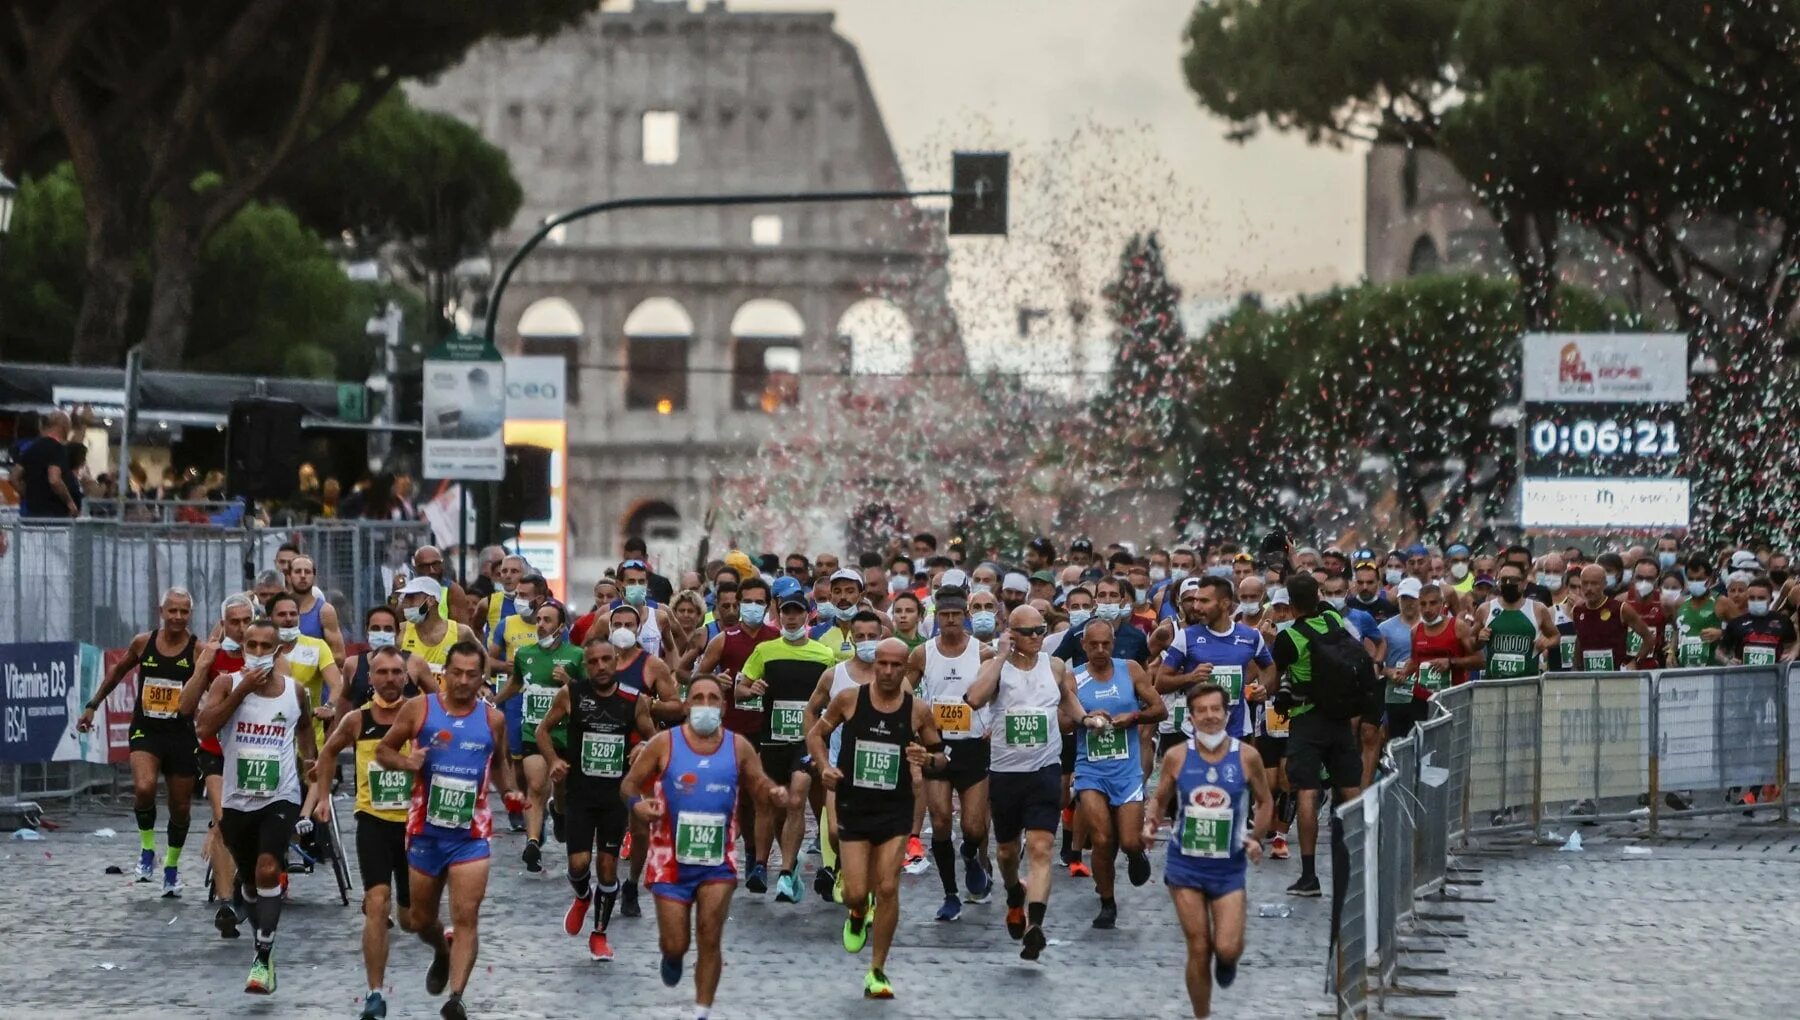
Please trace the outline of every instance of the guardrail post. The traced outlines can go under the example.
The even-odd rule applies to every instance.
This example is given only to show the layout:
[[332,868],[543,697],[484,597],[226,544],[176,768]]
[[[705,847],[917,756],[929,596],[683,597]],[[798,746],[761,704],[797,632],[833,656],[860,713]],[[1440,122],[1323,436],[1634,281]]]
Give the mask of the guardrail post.
[[1791,661],[1779,671],[1777,710],[1778,743],[1776,767],[1776,777],[1779,807],[1779,822],[1784,825],[1788,824],[1790,803],[1788,789],[1789,779],[1790,729],[1791,725],[1789,700],[1793,669]]
[[1543,792],[1543,742],[1542,737],[1544,702],[1544,681],[1541,675],[1534,685],[1535,711],[1534,715],[1532,801],[1530,813],[1534,838],[1542,832]]
[[1660,779],[1660,691],[1661,669],[1649,673],[1648,740],[1647,773],[1648,789],[1649,833],[1654,836],[1659,832],[1661,802]]

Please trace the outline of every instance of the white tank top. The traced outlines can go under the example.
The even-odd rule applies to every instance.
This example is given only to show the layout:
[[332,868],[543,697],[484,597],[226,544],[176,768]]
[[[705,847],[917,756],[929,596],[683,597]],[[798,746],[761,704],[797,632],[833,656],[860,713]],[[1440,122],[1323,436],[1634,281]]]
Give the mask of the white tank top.
[[[276,697],[248,694],[218,734],[223,753],[223,807],[243,811],[254,811],[279,801],[301,804],[301,789],[296,750],[296,728],[303,723],[295,680],[284,676],[285,690]],[[232,688],[244,682],[242,672],[231,674]]]
[[1058,715],[1061,693],[1051,666],[1052,657],[1046,652],[1040,652],[1034,665],[1028,670],[1016,668],[1009,659],[1002,664],[997,692],[993,701],[990,736],[991,752],[990,772],[998,773],[1021,773],[1032,772],[1060,762],[1062,745]]
[[639,630],[638,637],[639,646],[647,653],[653,656],[660,656],[662,651],[662,637],[657,619],[658,615],[656,609],[646,609],[643,623]]
[[934,718],[943,738],[948,740],[984,738],[988,733],[990,710],[985,707],[979,710],[970,709],[963,697],[976,678],[981,664],[980,643],[970,637],[960,655],[950,657],[940,650],[938,639],[934,638],[925,643],[925,663],[921,677],[919,695],[932,706]]
[[[860,685],[850,673],[848,662],[837,664],[833,671],[828,697],[828,703],[844,690],[853,689]],[[837,766],[844,726],[840,725],[831,735],[828,745],[829,757],[833,767]]]

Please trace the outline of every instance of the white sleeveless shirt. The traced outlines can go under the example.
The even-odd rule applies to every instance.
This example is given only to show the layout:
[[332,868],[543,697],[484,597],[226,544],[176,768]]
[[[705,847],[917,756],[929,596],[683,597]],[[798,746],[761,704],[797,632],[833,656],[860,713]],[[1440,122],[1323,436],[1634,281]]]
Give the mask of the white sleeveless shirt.
[[998,687],[993,701],[990,736],[991,754],[990,771],[996,773],[1028,773],[1060,762],[1062,745],[1058,715],[1061,692],[1051,665],[1052,658],[1048,652],[1040,652],[1031,669],[1020,669],[1007,660],[1002,663]]
[[936,723],[944,740],[977,739],[988,735],[990,708],[971,709],[963,699],[976,677],[981,666],[980,643],[969,637],[962,653],[952,657],[940,650],[938,638],[925,642],[925,663],[920,681],[919,695],[931,705]]
[[[241,811],[254,811],[283,800],[299,805],[302,800],[296,744],[297,727],[310,722],[302,718],[296,683],[291,677],[284,677],[285,688],[280,695],[269,697],[253,693],[246,697],[218,734],[223,754],[223,807]],[[232,688],[246,681],[241,673],[230,674]]]

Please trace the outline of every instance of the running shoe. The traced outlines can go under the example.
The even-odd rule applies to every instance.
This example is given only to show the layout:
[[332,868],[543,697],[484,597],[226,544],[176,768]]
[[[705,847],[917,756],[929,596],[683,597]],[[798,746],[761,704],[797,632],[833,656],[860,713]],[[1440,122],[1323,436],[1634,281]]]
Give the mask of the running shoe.
[[1127,855],[1127,873],[1130,883],[1135,887],[1141,887],[1149,881],[1152,873],[1152,866],[1147,853],[1140,852]]
[[925,859],[926,854],[925,847],[917,834],[909,836],[906,848],[906,865],[913,865]]
[[671,957],[664,955],[660,963],[660,974],[663,984],[667,987],[673,987],[678,984],[682,976],[683,964],[682,957]]
[[1321,888],[1318,878],[1314,876],[1301,876],[1285,890],[1289,896],[1316,898],[1321,896]]
[[1071,878],[1092,878],[1092,872],[1090,868],[1079,856],[1076,859],[1070,862],[1068,866],[1069,874]]
[[620,915],[627,918],[636,918],[641,917],[641,912],[638,895],[638,884],[634,881],[626,881],[621,884],[619,900],[618,904]]
[[508,818],[510,830],[515,833],[521,833],[525,831],[525,820],[524,815],[520,812],[508,811]]
[[566,934],[570,936],[579,936],[592,903],[592,896],[588,897],[575,897],[565,914],[564,925]]
[[1220,989],[1229,988],[1235,980],[1238,965],[1234,962],[1228,963],[1215,957],[1214,964],[1214,977],[1215,983]]
[[136,882],[145,883],[153,880],[155,872],[155,852],[150,849],[144,849],[140,851],[140,856],[136,871]]
[[1020,958],[1029,961],[1035,961],[1047,945],[1047,939],[1043,932],[1041,926],[1032,925],[1024,933]]
[[277,985],[275,968],[271,951],[266,958],[259,955],[249,973],[245,988],[246,993],[263,995],[274,994]]
[[539,873],[543,870],[541,864],[542,853],[540,843],[536,840],[528,840],[522,854],[522,859],[528,872]]
[[1276,834],[1273,838],[1270,845],[1270,855],[1272,859],[1283,860],[1289,859],[1290,855],[1287,841],[1284,835]]
[[184,887],[180,881],[177,867],[167,866],[163,869],[162,897],[167,898],[174,898],[179,896]]
[[776,902],[798,903],[801,896],[801,888],[797,879],[792,873],[783,873],[778,877],[776,885]]
[[1016,907],[1009,906],[1006,913],[1006,927],[1010,938],[1018,940],[1024,935],[1026,924],[1026,913],[1022,904]]
[[460,993],[453,993],[440,1009],[440,1017],[444,1020],[467,1020],[468,1015],[462,1001]]
[[837,882],[837,874],[835,869],[828,866],[822,866],[816,871],[813,885],[814,891],[821,899],[830,900],[835,899],[833,892]]
[[359,1020],[381,1020],[387,1016],[387,1005],[383,996],[377,991],[370,991],[366,996],[362,1012],[359,1016]]
[[1103,902],[1099,911],[1092,923],[1092,927],[1096,929],[1109,930],[1116,928],[1117,909],[1115,904]]
[[214,923],[222,938],[235,939],[241,936],[238,928],[239,920],[236,912],[230,904],[222,904],[215,913]]
[[865,978],[864,989],[864,997],[874,999],[891,999],[895,997],[894,989],[883,971],[872,968]]
[[967,891],[965,902],[973,904],[985,904],[991,902],[992,876],[976,857],[965,857],[965,884]]
[[843,927],[842,942],[846,952],[853,954],[860,952],[865,946],[870,928],[873,922],[873,909],[868,909],[860,920],[853,914],[847,914]]
[[746,891],[755,894],[762,894],[768,891],[766,866],[760,863],[753,863],[748,870],[744,885]]
[[426,976],[426,991],[431,995],[442,994],[448,984],[451,960],[448,945],[448,932],[446,932],[446,942],[444,948],[434,948],[434,956]]
[[596,931],[590,934],[588,941],[590,957],[593,961],[609,962],[614,959],[613,952],[604,933]]
[[943,922],[955,921],[959,919],[961,911],[961,902],[955,894],[950,894],[945,897],[944,901],[936,915],[936,920]]
[[815,835],[805,844],[803,852],[809,855],[822,856],[819,837]]

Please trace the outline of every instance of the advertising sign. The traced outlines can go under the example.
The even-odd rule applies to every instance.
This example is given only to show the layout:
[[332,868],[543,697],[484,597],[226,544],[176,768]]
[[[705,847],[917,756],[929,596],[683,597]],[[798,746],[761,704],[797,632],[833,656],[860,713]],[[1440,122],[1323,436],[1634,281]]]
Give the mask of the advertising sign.
[[1523,339],[1523,399],[1528,402],[1681,403],[1687,400],[1688,365],[1686,337],[1680,334],[1597,334],[1553,333],[1526,335]]
[[103,724],[84,734],[74,728],[85,703],[97,689],[102,654],[95,648],[70,642],[0,644],[0,762],[39,763],[60,760],[84,760],[99,763],[108,762],[108,740]]
[[424,477],[435,480],[500,481],[504,475],[505,452],[503,430],[506,414],[506,366],[495,348],[477,336],[453,337],[430,354],[423,364],[422,411]]

